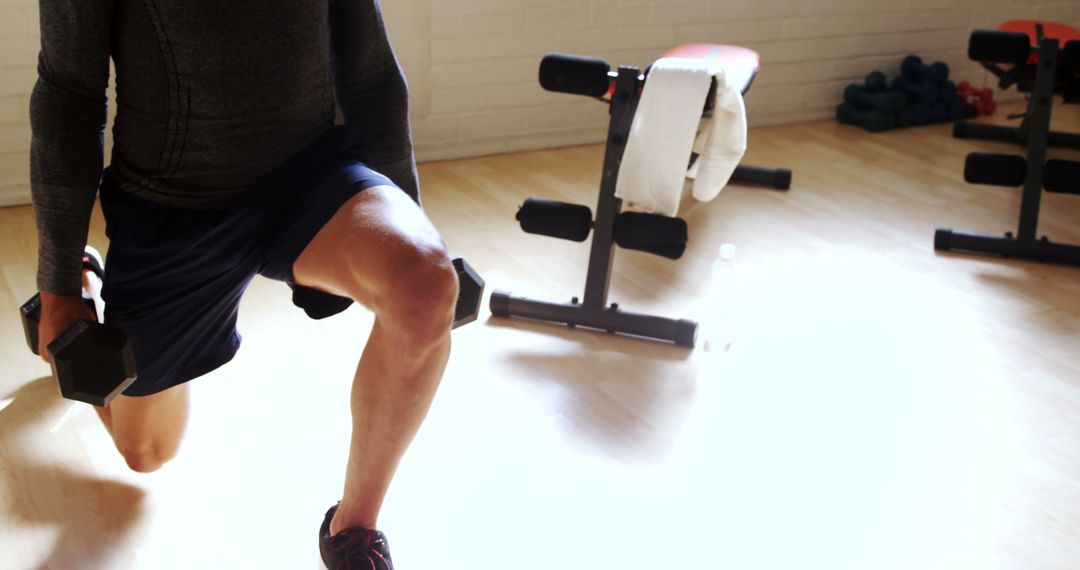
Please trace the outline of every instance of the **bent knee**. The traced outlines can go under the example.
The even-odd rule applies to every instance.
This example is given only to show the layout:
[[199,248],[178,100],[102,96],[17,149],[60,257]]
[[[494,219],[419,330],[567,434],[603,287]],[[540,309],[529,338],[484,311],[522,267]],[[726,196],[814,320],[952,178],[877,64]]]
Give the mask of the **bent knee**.
[[386,325],[406,331],[411,338],[420,343],[434,342],[446,335],[452,326],[459,285],[456,272],[444,247],[431,250],[419,251],[404,264],[399,274],[380,296],[382,301],[377,308]]
[[140,473],[150,473],[158,470],[176,456],[178,450],[176,446],[169,446],[150,444],[138,446],[117,446],[130,469]]

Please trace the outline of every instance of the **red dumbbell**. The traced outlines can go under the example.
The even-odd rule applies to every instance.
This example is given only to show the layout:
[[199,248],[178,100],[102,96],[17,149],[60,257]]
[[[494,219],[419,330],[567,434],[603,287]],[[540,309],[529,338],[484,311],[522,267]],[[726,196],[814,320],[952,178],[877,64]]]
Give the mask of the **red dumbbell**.
[[970,82],[965,80],[960,82],[957,86],[957,95],[962,98],[965,99],[971,95],[974,91],[973,87],[971,86]]

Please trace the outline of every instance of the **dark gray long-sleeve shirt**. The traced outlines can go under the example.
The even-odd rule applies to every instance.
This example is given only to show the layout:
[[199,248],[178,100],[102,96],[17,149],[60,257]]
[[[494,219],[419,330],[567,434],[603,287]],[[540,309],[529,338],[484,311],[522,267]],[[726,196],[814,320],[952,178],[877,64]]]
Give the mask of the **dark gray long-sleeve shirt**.
[[54,294],[77,294],[81,287],[81,255],[102,170],[110,56],[115,63],[117,101],[111,169],[120,188],[152,201],[195,208],[235,206],[253,198],[248,191],[255,183],[334,127],[336,101],[355,145],[362,148],[367,162],[420,201],[408,121],[407,86],[388,41],[377,0],[40,0],[42,46],[39,58],[39,77],[31,98],[31,186],[40,242],[38,288]]

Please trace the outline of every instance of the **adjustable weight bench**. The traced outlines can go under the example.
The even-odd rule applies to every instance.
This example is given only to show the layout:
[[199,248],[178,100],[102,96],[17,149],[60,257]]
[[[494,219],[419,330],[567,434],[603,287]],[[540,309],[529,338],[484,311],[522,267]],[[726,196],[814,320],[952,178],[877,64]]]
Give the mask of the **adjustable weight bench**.
[[[616,183],[635,114],[647,77],[636,67],[620,66],[616,72],[602,59],[564,54],[552,53],[542,59],[539,76],[541,86],[548,91],[590,96],[609,104],[610,120],[595,218],[587,206],[529,198],[516,215],[524,231],[581,242],[593,234],[583,301],[575,297],[568,303],[558,303],[517,296],[505,291],[493,291],[490,302],[491,313],[498,317],[518,317],[632,335],[671,342],[691,349],[696,343],[698,324],[694,321],[634,313],[622,310],[615,302],[608,306],[607,301],[616,245],[676,259],[684,253],[687,239],[687,229],[684,220],[660,215],[621,211],[622,200],[616,197]],[[710,66],[722,66],[729,83],[745,93],[758,70],[758,54],[746,48],[711,44],[688,44],[669,51],[664,56],[709,60]],[[791,171],[782,169],[770,169],[739,165],[728,182],[758,185],[784,190],[790,187]],[[706,117],[712,113],[716,82],[714,78],[703,112]],[[695,156],[686,158],[692,164]]]
[[[1080,85],[1069,79],[1069,69],[1080,49],[1080,31],[1064,24],[1026,20],[1014,20],[1002,24],[998,30],[975,30],[969,40],[969,58],[979,63],[998,78],[998,87],[1005,91],[1016,85],[1019,92],[1029,94],[1029,104],[1019,127],[980,124],[961,120],[954,123],[954,137],[983,139],[1025,145],[1029,139],[1033,120],[1031,102],[1038,67],[1040,43],[1043,39],[1056,39],[1061,52],[1062,61],[1055,64],[1053,90],[1064,97],[1065,103],[1080,103]],[[1080,149],[1080,134],[1049,131],[1047,141],[1048,146]]]
[[1020,144],[1026,148],[1025,155],[986,153],[972,153],[966,158],[964,176],[968,183],[1023,188],[1018,233],[1009,232],[1003,237],[959,233],[946,228],[935,231],[934,248],[941,251],[958,250],[988,253],[1072,265],[1080,265],[1080,246],[1052,242],[1046,237],[1038,238],[1036,234],[1042,191],[1067,194],[1080,194],[1080,162],[1046,158],[1048,146],[1080,149],[1080,134],[1050,131],[1051,108],[1056,94],[1062,95],[1065,103],[1080,103],[1080,33],[1067,26],[1027,21],[1011,21],[998,30],[975,30],[969,38],[969,56],[1000,78],[1000,86],[1007,88],[1015,84],[1021,92],[1029,94],[1028,106],[1020,127],[1007,127],[957,122],[953,134],[960,138],[979,138]]

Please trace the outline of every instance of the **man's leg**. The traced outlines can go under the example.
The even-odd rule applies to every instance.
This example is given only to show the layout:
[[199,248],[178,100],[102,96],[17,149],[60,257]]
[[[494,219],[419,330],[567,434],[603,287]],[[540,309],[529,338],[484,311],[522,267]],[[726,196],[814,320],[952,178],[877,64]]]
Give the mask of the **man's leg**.
[[368,188],[345,203],[302,252],[292,267],[297,284],[356,300],[373,311],[376,319],[354,376],[351,395],[352,437],[342,500],[331,524],[331,534],[356,525],[375,530],[380,509],[398,463],[427,413],[450,354],[450,332],[458,288],[456,275],[440,235],[418,206],[403,191],[386,185]]
[[[130,468],[136,471],[146,473],[155,471],[175,456],[187,424],[189,412],[189,390],[187,384],[182,384],[152,395],[139,397],[118,396],[107,406],[94,408]],[[101,295],[101,281],[92,271],[86,270],[83,276],[83,288],[95,299],[99,321],[103,319],[104,305]]]
[[120,395],[105,409],[110,418],[112,436],[117,447],[131,469],[143,473],[156,471],[176,455],[186,427],[189,414],[189,387],[184,383],[152,395],[133,397]]

